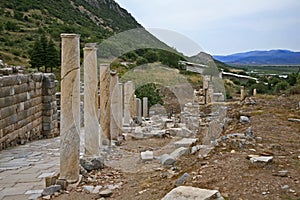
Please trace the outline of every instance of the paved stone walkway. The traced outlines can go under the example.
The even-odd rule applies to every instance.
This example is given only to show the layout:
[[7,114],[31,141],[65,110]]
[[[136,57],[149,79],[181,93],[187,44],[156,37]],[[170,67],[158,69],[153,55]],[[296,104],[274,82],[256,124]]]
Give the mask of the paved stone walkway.
[[40,140],[29,143],[15,147],[10,148],[0,151],[0,200],[14,200],[35,199],[39,197],[42,191],[45,187],[45,182],[43,178],[48,176],[53,175],[59,172],[59,153],[60,139],[58,136],[57,138],[47,139]]

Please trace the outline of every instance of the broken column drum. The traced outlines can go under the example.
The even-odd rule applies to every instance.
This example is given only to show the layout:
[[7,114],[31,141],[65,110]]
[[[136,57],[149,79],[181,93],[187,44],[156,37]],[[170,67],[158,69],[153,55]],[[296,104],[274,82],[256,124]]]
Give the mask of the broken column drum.
[[84,52],[84,120],[85,128],[84,126],[85,134],[85,156],[92,157],[99,156],[99,143],[100,129],[97,115],[98,109],[98,95],[97,60],[97,50],[95,43],[89,43],[85,45]]
[[64,179],[71,183],[78,181],[79,177],[79,171],[80,133],[80,61],[79,40],[80,36],[76,34],[61,34],[62,42],[61,53],[62,51],[61,66],[61,118],[60,135],[61,139],[60,146],[60,179]]

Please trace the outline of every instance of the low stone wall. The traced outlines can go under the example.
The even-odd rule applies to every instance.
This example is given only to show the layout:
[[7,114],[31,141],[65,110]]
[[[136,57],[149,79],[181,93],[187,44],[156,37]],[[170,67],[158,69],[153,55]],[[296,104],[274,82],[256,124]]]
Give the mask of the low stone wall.
[[50,138],[58,135],[59,131],[57,127],[57,110],[55,92],[56,94],[56,83],[54,74],[34,73],[36,74],[19,74],[0,77],[0,150],[8,147],[26,143],[28,141],[44,138]]

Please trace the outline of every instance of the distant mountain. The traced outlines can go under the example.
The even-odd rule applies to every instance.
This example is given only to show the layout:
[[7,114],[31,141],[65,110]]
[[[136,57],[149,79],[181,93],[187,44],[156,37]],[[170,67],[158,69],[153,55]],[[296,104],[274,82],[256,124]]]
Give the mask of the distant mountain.
[[248,52],[240,53],[224,56],[218,56],[216,55],[212,57],[216,59],[230,65],[300,65],[300,52],[295,52],[287,50],[272,50],[268,51],[252,51]]

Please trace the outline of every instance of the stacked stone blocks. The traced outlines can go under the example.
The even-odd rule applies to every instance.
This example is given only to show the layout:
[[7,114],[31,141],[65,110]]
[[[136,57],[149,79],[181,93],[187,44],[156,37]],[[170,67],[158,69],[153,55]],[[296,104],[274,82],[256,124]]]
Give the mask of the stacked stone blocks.
[[1,87],[0,96],[0,150],[11,146],[15,146],[19,144],[23,144],[29,141],[46,137],[58,136],[57,121],[57,116],[55,94],[55,78],[53,74],[48,74],[36,73],[34,74],[20,74],[0,77],[0,89]]

